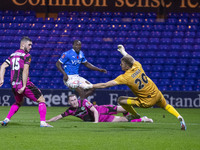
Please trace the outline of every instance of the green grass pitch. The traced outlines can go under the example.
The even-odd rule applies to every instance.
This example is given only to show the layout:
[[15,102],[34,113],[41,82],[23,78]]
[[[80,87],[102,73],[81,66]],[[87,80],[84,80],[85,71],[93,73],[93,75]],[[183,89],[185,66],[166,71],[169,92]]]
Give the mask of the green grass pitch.
[[[5,127],[0,127],[0,149],[4,150],[95,150],[167,150],[200,150],[200,109],[177,109],[184,118],[187,125],[187,130],[185,131],[180,130],[180,123],[174,116],[159,108],[151,108],[147,109],[137,108],[136,110],[143,116],[145,115],[154,120],[154,123],[132,123],[128,122],[118,123],[100,123],[96,124],[88,122],[83,122],[79,119],[71,116],[50,124],[54,126],[53,128],[39,128],[39,118],[38,107],[23,106],[19,110],[12,118],[10,123]],[[62,113],[67,109],[64,107],[47,107],[47,119]],[[4,119],[9,111],[10,107],[0,107],[0,120]]]

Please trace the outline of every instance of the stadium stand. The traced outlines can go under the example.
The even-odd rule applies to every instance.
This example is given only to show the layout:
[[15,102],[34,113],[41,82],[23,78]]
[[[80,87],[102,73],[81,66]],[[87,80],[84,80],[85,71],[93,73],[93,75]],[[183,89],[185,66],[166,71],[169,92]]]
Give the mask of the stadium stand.
[[[107,69],[109,74],[103,74],[89,71],[86,67],[81,66],[80,74],[93,83],[104,82],[113,79],[121,73],[120,62],[121,55],[116,52],[117,44],[123,44],[129,53],[137,60],[141,62],[147,75],[155,82],[161,91],[199,91],[200,73],[199,69],[200,63],[200,33],[199,28],[200,24],[199,19],[200,13],[169,13],[165,22],[156,22],[156,13],[137,13],[105,12],[60,12],[57,19],[51,18],[37,18],[35,12],[31,11],[0,11],[0,47],[1,63],[13,52],[19,48],[19,42],[22,36],[29,36],[33,41],[33,47],[31,51],[32,59],[30,75],[31,79],[39,88],[48,89],[59,89],[66,88],[63,83],[61,74],[57,70],[55,64],[58,59],[63,52],[71,48],[73,40],[78,39],[82,41],[82,48],[88,60],[96,65]],[[9,73],[6,73],[3,88],[10,88],[9,77]],[[109,88],[112,89],[127,89],[127,87],[121,86]]]

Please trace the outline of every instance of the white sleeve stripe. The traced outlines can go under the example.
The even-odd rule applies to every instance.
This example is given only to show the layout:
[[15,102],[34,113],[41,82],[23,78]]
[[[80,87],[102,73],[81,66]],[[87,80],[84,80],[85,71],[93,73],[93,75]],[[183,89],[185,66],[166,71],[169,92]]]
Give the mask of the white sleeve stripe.
[[59,58],[59,62],[63,64],[63,63]]
[[87,60],[83,62],[81,63],[86,63],[87,61]]
[[10,62],[7,58],[5,62],[10,65]]

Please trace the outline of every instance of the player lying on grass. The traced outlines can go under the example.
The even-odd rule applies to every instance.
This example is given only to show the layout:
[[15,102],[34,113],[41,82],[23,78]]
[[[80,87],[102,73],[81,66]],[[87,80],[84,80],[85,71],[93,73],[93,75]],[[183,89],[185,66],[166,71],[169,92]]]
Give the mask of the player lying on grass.
[[123,56],[121,59],[121,65],[120,63],[121,69],[126,72],[125,73],[120,75],[116,78],[113,80],[109,81],[105,83],[99,83],[91,85],[86,85],[81,88],[83,88],[87,89],[94,88],[105,88],[118,85],[122,85],[123,84],[128,86],[134,94],[137,97],[120,96],[118,99],[118,103],[128,112],[129,112],[137,117],[139,117],[139,115],[132,106],[137,106],[143,108],[149,108],[155,105],[157,105],[162,108],[164,109],[173,115],[180,121],[181,127],[182,130],[186,130],[186,125],[183,118],[176,110],[173,106],[167,103],[163,95],[152,80],[146,75],[142,67],[142,65],[126,52],[124,47],[122,46],[124,45],[118,45],[118,50]]
[[[108,105],[99,105],[101,106],[91,104],[88,100],[84,99],[85,100],[78,100],[76,95],[74,94],[73,94],[69,96],[68,102],[71,106],[63,113],[48,120],[46,121],[49,122],[56,121],[70,115],[77,117],[83,120],[83,121],[87,121],[96,123],[101,122],[129,122],[127,121],[134,122],[148,122],[153,123],[153,120],[148,118],[145,116],[141,118],[137,119],[133,119],[129,118],[128,112],[121,107],[122,106]],[[123,113],[124,116],[114,116],[114,114],[118,114],[119,113]]]

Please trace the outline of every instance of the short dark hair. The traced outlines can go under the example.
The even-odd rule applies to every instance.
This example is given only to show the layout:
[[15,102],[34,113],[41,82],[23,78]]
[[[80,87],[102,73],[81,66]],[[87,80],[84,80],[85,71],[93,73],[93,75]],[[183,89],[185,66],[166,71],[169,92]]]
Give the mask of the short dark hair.
[[76,96],[77,97],[75,94],[72,94],[68,96],[68,101],[70,97]]
[[125,62],[130,68],[133,66],[134,60],[132,56],[123,56],[121,59],[121,61]]
[[28,36],[24,36],[23,38],[22,36],[21,42],[25,42],[28,41],[32,42],[32,41]]
[[81,40],[74,40],[73,45],[80,41]]

